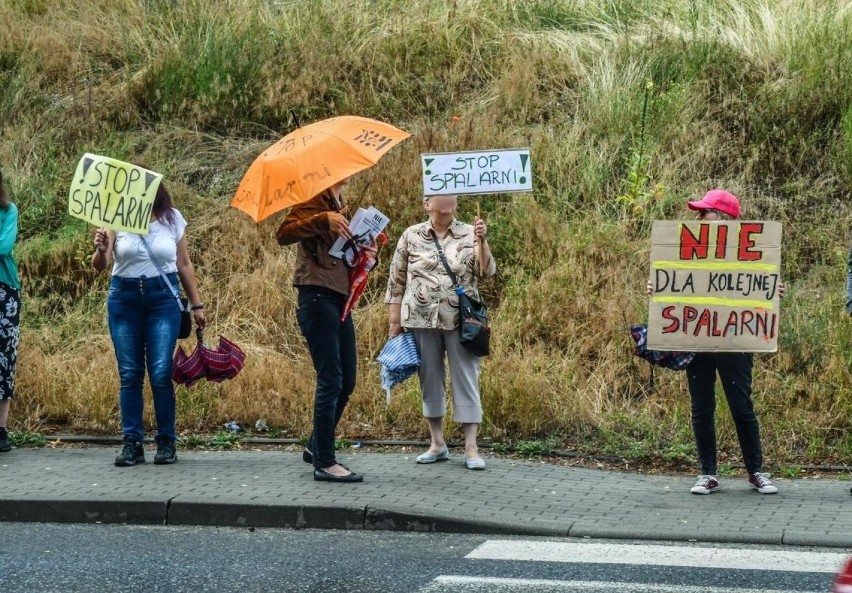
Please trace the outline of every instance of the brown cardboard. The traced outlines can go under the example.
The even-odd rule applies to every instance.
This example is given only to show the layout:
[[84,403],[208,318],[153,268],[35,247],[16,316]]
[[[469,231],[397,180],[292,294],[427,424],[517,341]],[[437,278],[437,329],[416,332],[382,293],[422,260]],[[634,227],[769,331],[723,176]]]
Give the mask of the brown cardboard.
[[648,348],[652,350],[739,352],[776,352],[780,324],[778,286],[780,279],[782,224],[770,221],[696,221],[655,221],[652,230],[651,263],[650,278],[653,288],[649,303]]

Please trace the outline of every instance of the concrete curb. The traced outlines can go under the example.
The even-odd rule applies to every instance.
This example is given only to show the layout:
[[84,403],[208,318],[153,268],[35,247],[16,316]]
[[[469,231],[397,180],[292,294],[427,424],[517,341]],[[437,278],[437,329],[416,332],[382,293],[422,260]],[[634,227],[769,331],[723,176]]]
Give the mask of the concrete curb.
[[125,523],[150,525],[155,524],[163,524],[168,510],[168,500],[78,500],[33,498],[31,499],[0,499],[0,521],[80,523]]
[[473,534],[506,535],[548,536],[567,537],[570,524],[561,527],[551,524],[539,526],[533,525],[519,525],[502,522],[471,519],[462,519],[446,515],[413,512],[408,509],[367,505],[365,517],[365,529],[378,530],[428,532],[439,533],[460,533]]
[[227,527],[259,527],[305,529],[333,529],[356,530],[364,529],[365,511],[364,507],[249,504],[243,502],[231,501],[214,503],[198,500],[182,500],[178,495],[169,506],[167,515],[163,517],[163,523],[171,525],[197,525]]
[[852,534],[812,533],[796,531],[766,531],[750,533],[703,530],[678,530],[631,528],[627,526],[585,525],[579,522],[516,525],[503,522],[460,518],[444,515],[412,512],[408,509],[372,505],[360,506],[321,505],[255,504],[225,499],[214,502],[177,496],[171,499],[155,500],[106,499],[94,500],[62,500],[43,498],[0,500],[0,521],[98,523],[271,528],[400,531],[489,535],[540,536],[599,539],[640,540],[742,544],[760,544],[852,548]]

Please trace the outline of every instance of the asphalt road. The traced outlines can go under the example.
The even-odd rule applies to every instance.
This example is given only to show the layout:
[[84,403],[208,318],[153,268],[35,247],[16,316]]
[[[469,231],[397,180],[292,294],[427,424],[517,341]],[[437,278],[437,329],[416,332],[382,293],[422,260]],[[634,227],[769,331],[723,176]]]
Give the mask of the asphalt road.
[[495,592],[541,592],[565,591],[639,593],[804,592],[827,591],[844,554],[835,549],[770,546],[744,546],[626,542],[555,538],[518,538],[444,534],[146,526],[0,523],[0,588],[4,593],[259,592],[377,593],[482,591]]

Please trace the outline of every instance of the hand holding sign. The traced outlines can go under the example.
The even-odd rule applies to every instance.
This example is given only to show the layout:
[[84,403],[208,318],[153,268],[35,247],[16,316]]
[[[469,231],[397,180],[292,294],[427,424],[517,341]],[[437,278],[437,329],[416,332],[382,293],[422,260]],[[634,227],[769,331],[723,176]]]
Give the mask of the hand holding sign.
[[354,256],[368,245],[374,243],[376,237],[382,232],[389,221],[388,217],[371,205],[368,209],[359,208],[356,212],[351,221],[347,222],[341,215],[340,219],[345,227],[339,227],[339,238],[332,246],[329,252],[332,256],[346,260],[347,257]]
[[99,228],[95,233],[94,242],[97,250],[102,254],[107,252],[109,244],[109,240],[107,230],[103,228]]
[[349,226],[349,221],[341,214],[337,212],[327,212],[329,228],[331,233],[345,239],[350,239],[352,235]]
[[474,224],[474,234],[477,239],[480,243],[485,240],[487,233],[487,228],[483,220],[477,215],[477,218]]
[[69,192],[69,214],[100,227],[146,235],[155,198],[162,179],[162,175],[132,164],[102,156],[87,153],[81,159],[76,170]]

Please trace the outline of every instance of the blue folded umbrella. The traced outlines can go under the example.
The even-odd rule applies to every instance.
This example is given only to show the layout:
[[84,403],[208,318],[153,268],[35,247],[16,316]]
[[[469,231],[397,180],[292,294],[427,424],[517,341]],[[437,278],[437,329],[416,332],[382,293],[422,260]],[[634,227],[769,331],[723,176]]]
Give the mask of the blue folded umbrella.
[[388,340],[377,358],[378,362],[382,365],[381,376],[382,386],[386,392],[388,405],[390,405],[392,388],[401,383],[416,373],[420,366],[420,360],[413,334],[405,332]]

